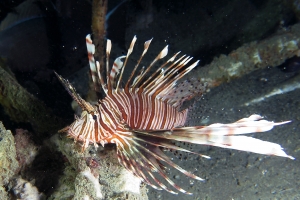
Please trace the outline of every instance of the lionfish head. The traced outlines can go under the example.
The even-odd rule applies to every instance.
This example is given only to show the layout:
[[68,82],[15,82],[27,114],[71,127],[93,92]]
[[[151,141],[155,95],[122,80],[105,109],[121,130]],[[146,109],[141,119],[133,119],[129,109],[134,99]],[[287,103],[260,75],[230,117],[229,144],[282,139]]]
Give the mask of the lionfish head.
[[88,146],[90,144],[94,144],[95,148],[96,147],[98,146],[96,140],[103,146],[104,146],[105,142],[101,137],[103,136],[99,135],[98,137],[100,138],[95,138],[95,134],[97,137],[98,124],[99,124],[100,114],[94,106],[93,106],[88,102],[81,98],[81,97],[76,91],[74,87],[70,84],[68,80],[65,79],[61,76],[55,72],[54,71],[55,74],[68,92],[71,96],[78,104],[82,109],[83,110],[80,116],[81,117],[75,116],[75,121],[70,125],[60,130],[59,132],[65,132],[69,135],[68,136],[75,139],[75,141],[79,141],[83,142],[82,150],[85,150]]
[[63,129],[62,129],[58,132],[63,132],[67,133],[68,137],[73,138],[74,138],[75,141],[79,141],[83,142],[82,149],[83,152],[89,145],[90,144],[94,144],[95,147],[98,147],[96,140],[96,138],[103,147],[106,142],[100,138],[101,139],[94,137],[98,135],[97,132],[98,120],[100,117],[100,113],[95,111],[95,112],[90,113],[84,110],[79,117],[75,115],[75,121],[71,124]]

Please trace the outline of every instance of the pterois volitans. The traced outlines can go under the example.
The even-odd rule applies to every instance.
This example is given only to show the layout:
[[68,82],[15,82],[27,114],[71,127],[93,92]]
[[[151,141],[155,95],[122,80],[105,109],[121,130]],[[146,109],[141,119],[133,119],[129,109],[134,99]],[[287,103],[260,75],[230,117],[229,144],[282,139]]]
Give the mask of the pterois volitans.
[[[99,101],[96,105],[92,105],[81,98],[70,83],[59,75],[57,75],[66,89],[83,110],[81,116],[76,118],[72,124],[62,130],[77,141],[83,141],[83,150],[87,148],[89,144],[99,144],[103,146],[108,143],[116,144],[119,162],[128,170],[155,189],[163,189],[174,194],[176,190],[185,193],[190,194],[172,181],[166,173],[166,166],[173,167],[189,177],[198,180],[204,180],[199,177],[185,170],[173,162],[169,157],[164,154],[163,149],[177,150],[194,153],[188,150],[175,145],[176,141],[214,146],[251,152],[286,157],[294,159],[283,151],[280,145],[241,135],[242,134],[267,131],[278,125],[288,123],[288,121],[276,123],[264,120],[258,115],[253,115],[230,124],[214,124],[207,126],[183,127],[186,121],[188,109],[179,110],[186,97],[176,98],[175,92],[187,92],[177,90],[177,81],[195,67],[198,61],[187,67],[188,62],[193,58],[184,55],[178,58],[178,52],[158,68],[153,74],[149,74],[150,68],[167,55],[168,45],[163,49],[145,70],[143,69],[134,77],[143,57],[146,53],[152,39],[145,42],[144,49],[127,82],[121,87],[122,76],[129,57],[136,41],[136,36],[132,40],[126,56],[119,57],[114,61],[111,71],[109,67],[109,58],[111,50],[111,41],[107,39],[106,56],[106,78],[102,77],[100,64],[94,58],[95,47],[89,34],[86,39],[90,69],[94,85],[97,91],[101,86],[106,94],[105,98]],[[171,189],[166,183],[174,187],[175,191]],[[192,96],[188,92],[186,96]]]

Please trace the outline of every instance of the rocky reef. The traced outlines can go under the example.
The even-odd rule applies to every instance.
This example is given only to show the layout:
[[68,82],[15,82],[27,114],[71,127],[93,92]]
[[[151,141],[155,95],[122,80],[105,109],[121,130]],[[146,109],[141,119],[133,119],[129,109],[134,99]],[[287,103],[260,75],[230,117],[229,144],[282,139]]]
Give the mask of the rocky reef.
[[[300,122],[299,107],[299,69],[300,46],[299,1],[291,0],[282,1],[276,0],[260,1],[256,0],[215,2],[208,0],[175,1],[171,0],[162,1],[148,0],[125,1],[107,22],[104,13],[113,9],[121,1],[83,1],[19,0],[12,7],[5,9],[7,5],[0,4],[1,11],[0,18],[7,26],[5,30],[0,29],[0,136],[0,199],[119,199],[134,199],[138,200],[151,199],[216,199],[225,197],[231,199],[253,198],[260,199],[299,199],[298,184],[300,147],[298,143]],[[65,135],[57,132],[72,121],[76,112],[71,107],[71,99],[54,75],[53,70],[67,78],[85,99],[97,100],[93,88],[89,86],[90,78],[84,36],[93,31],[97,45],[101,50],[105,44],[103,38],[112,38],[113,46],[112,58],[124,54],[133,36],[137,35],[137,44],[128,62],[136,63],[142,51],[143,42],[154,37],[148,53],[141,64],[148,64],[165,45],[169,45],[170,55],[179,50],[200,60],[200,66],[182,80],[195,80],[208,87],[207,93],[191,102],[188,125],[205,125],[210,123],[234,121],[254,113],[262,114],[269,120],[292,120],[292,122],[269,134],[260,137],[281,143],[296,160],[287,162],[279,159],[233,151],[218,150],[213,148],[187,146],[199,152],[210,155],[212,159],[207,161],[195,156],[175,153],[169,156],[180,158],[178,162],[187,169],[197,173],[206,179],[205,183],[187,180],[178,175],[171,177],[193,192],[194,196],[176,196],[149,188],[120,165],[113,145],[96,149],[92,146],[82,153],[81,143],[76,143]],[[24,9],[34,16],[37,21],[31,21],[31,17],[16,22],[12,27],[9,18]],[[290,71],[284,72],[277,68],[293,56],[296,60]],[[40,57],[30,64],[40,50],[46,57]],[[128,76],[131,71],[130,64],[123,75]],[[99,50],[100,57],[106,53]],[[31,23],[30,28],[22,23]],[[105,7],[95,7],[104,3]],[[29,7],[33,5],[38,12]],[[11,10],[19,5],[19,9]],[[48,40],[40,42],[43,38]]]
[[0,121],[0,199],[8,199],[8,195],[7,190],[6,188],[10,180],[15,174],[19,166],[17,159],[15,144],[14,136],[12,135],[11,131],[5,129],[4,125]]

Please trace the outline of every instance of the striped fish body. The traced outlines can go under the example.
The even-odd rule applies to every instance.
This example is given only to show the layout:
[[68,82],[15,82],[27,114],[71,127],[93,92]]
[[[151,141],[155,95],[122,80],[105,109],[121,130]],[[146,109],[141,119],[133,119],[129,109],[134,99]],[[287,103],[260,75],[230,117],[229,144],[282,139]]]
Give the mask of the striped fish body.
[[[137,92],[138,90],[133,91],[130,89],[127,93],[123,89],[117,92],[113,91],[110,95],[106,97],[98,104],[94,107],[95,111],[92,116],[86,112],[82,113],[81,117],[76,119],[75,122],[68,127],[68,134],[73,138],[77,138],[78,141],[84,142],[86,148],[90,143],[95,144],[99,143],[103,145],[107,143],[115,143],[115,138],[120,134],[131,134],[128,127],[131,129],[144,130],[165,130],[184,125],[187,115],[187,109],[179,112],[176,108],[159,99],[153,98],[146,94]],[[149,123],[150,120],[153,123]],[[121,140],[123,139],[117,138]]]
[[[277,123],[264,120],[258,115],[252,115],[248,118],[244,118],[230,124],[212,124],[208,126],[183,127],[187,117],[187,109],[179,110],[184,101],[205,90],[205,85],[200,86],[200,82],[192,83],[198,87],[197,92],[186,89],[184,91],[181,87],[188,88],[185,81],[181,85],[176,82],[197,65],[197,61],[187,67],[186,65],[192,58],[184,55],[176,59],[178,52],[163,64],[152,74],[148,74],[151,67],[159,60],[167,55],[168,47],[164,48],[151,63],[147,68],[143,69],[134,77],[140,63],[149,47],[151,40],[145,42],[143,52],[124,87],[120,86],[124,70],[135,43],[136,37],[132,40],[126,56],[117,57],[110,71],[109,66],[109,57],[111,49],[111,41],[107,40],[106,57],[106,78],[102,77],[100,63],[96,62],[93,56],[95,49],[89,34],[86,39],[90,68],[93,82],[96,91],[104,90],[106,97],[93,106],[84,100],[77,94],[75,89],[67,80],[56,74],[74,100],[79,104],[83,111],[80,117],[76,117],[75,121],[69,126],[61,130],[77,141],[83,141],[83,150],[91,144],[103,146],[108,143],[116,143],[119,162],[136,176],[149,185],[156,189],[162,189],[175,194],[179,192],[190,194],[175,183],[168,176],[166,171],[167,166],[172,167],[191,178],[199,180],[204,180],[185,170],[176,164],[162,152],[163,148],[193,153],[186,149],[176,146],[174,142],[179,141],[189,143],[208,145],[263,154],[280,156],[294,159],[283,151],[280,145],[246,136],[240,134],[268,131],[277,125],[288,123],[289,121]],[[176,190],[170,189],[171,185]],[[198,154],[199,156],[210,157]]]
[[[120,111],[120,117],[124,120],[126,124],[133,129],[149,130],[170,129],[175,128],[173,127],[183,126],[186,120],[187,114],[187,109],[179,112],[176,108],[161,100],[162,99],[153,98],[146,93],[139,93],[137,89],[134,91],[130,89],[129,92],[121,91],[113,93],[111,96],[104,99],[102,105],[108,109],[112,107]],[[112,112],[111,114],[106,114],[112,116]],[[112,106],[112,104],[116,104]]]

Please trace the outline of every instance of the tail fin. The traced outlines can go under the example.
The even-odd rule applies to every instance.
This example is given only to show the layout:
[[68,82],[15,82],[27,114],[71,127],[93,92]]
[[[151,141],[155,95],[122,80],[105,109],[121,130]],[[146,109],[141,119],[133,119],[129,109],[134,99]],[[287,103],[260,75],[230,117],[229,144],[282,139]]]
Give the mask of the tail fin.
[[268,155],[272,155],[290,158],[290,159],[294,159],[293,157],[288,155],[284,152],[279,144],[274,143],[246,136],[241,136],[241,134],[245,134],[259,132],[263,132],[271,130],[275,126],[285,124],[291,121],[286,121],[277,123],[265,120],[261,116],[257,115],[251,115],[250,117],[242,119],[230,124],[222,124],[218,123],[207,126],[184,127],[180,128],[175,128],[171,130],[167,131],[153,131],[145,133],[143,132],[139,133],[150,136],[178,141],[207,145],[215,146],[224,148],[233,149]]
[[[121,136],[117,143],[117,149],[119,161],[130,171],[149,185],[156,189],[163,189],[169,192],[176,194],[176,190],[186,194],[191,194],[172,181],[168,176],[166,170],[166,166],[174,168],[191,178],[199,180],[203,180],[203,179],[187,171],[176,164],[169,157],[165,155],[161,148],[164,148],[198,154],[188,150],[177,146],[172,143],[175,141],[180,141],[190,143],[209,145],[225,148],[252,152],[262,154],[280,156],[295,159],[291,156],[287,155],[279,144],[269,142],[245,136],[239,136],[240,134],[244,134],[258,132],[264,132],[270,130],[275,126],[284,124],[290,122],[288,121],[278,123],[262,120],[262,117],[258,115],[252,115],[248,118],[245,118],[230,124],[214,124],[207,126],[189,127],[175,128],[171,130],[131,130],[131,134],[124,134],[120,133]],[[164,182],[166,182],[176,189],[175,191],[169,188]],[[200,154],[203,157],[208,158],[210,157]],[[161,181],[163,179],[166,181]]]

